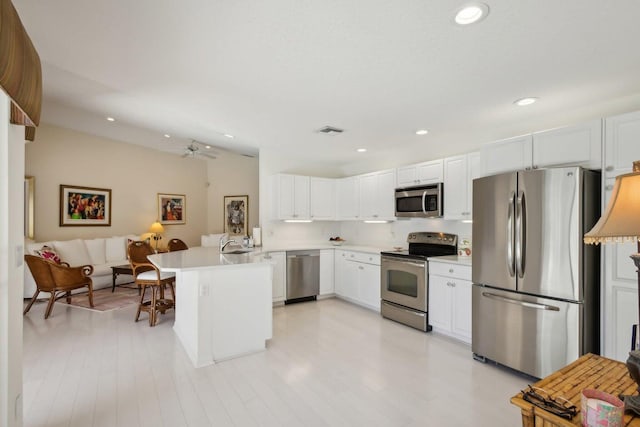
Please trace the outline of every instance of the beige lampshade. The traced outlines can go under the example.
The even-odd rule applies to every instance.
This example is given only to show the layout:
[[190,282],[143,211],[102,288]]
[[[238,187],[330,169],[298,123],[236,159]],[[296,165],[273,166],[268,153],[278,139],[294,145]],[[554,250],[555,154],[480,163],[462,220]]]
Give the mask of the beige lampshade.
[[164,229],[162,225],[157,221],[150,226],[149,232],[157,234],[164,233]]
[[615,183],[609,203],[603,215],[595,225],[584,237],[584,242],[588,244],[593,244],[613,242],[636,241],[640,238],[640,167],[640,162],[634,162],[634,172],[616,177]]

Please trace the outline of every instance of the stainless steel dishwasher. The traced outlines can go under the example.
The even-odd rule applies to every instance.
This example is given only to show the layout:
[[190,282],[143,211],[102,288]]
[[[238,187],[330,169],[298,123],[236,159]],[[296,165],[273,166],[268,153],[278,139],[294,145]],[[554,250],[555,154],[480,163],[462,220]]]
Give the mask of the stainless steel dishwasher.
[[319,292],[320,272],[320,250],[306,250],[302,251],[286,251],[287,282],[286,293],[286,304],[311,300],[315,300]]

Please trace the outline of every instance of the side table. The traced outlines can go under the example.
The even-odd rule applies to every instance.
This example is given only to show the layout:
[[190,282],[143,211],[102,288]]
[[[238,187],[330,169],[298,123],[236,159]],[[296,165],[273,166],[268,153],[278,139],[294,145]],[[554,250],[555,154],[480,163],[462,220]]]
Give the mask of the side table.
[[125,274],[133,276],[133,271],[130,264],[126,264],[122,265],[114,266],[111,267],[112,271],[112,292],[116,291],[115,290],[116,284],[116,278],[121,274]]
[[[510,398],[511,403],[521,408],[523,427],[532,427],[536,426],[553,427],[557,426],[568,427],[581,426],[581,392],[585,389],[597,389],[616,396],[623,394],[631,395],[636,393],[637,385],[629,375],[625,364],[611,359],[592,354],[586,354],[574,362],[532,385],[545,390],[554,397],[562,397],[572,402],[578,409],[578,414],[571,420],[566,420],[528,402],[523,399],[522,392]],[[625,412],[622,426],[640,427],[640,418],[631,412]]]

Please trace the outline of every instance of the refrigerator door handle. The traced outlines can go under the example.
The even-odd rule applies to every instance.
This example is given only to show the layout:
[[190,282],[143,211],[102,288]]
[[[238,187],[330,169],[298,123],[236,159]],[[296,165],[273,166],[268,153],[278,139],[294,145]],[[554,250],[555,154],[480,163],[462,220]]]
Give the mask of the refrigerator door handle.
[[526,261],[525,257],[526,253],[525,251],[526,245],[526,201],[524,192],[520,191],[517,199],[516,208],[516,243],[515,247],[516,265],[516,270],[519,278],[524,278],[525,270]]
[[514,215],[515,193],[511,192],[508,205],[507,224],[507,264],[509,273],[511,277],[514,277],[516,273],[515,271],[514,252]]
[[541,304],[524,301],[509,298],[488,292],[482,292],[482,296],[484,297],[501,301],[526,307],[531,308],[550,311],[560,311],[559,307],[554,306],[545,304]]

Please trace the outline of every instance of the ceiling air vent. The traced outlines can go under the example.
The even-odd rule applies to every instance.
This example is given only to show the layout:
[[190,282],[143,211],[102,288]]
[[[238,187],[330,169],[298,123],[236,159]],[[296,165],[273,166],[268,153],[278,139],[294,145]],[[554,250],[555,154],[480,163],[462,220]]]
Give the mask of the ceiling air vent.
[[330,126],[326,126],[318,130],[319,133],[332,134],[338,134],[344,132],[344,130],[342,129]]

